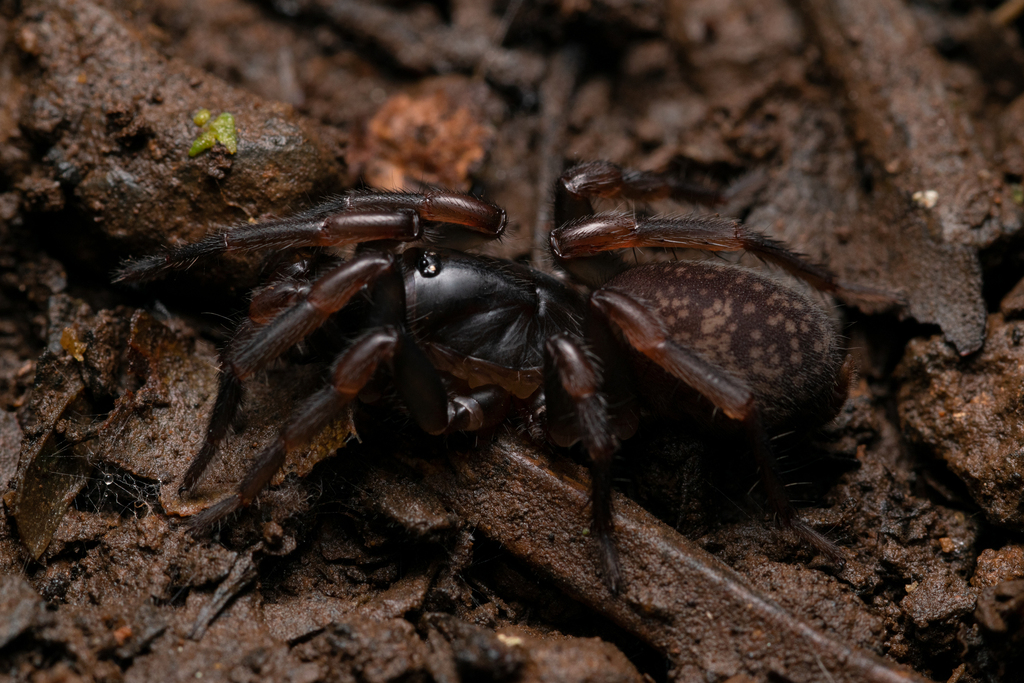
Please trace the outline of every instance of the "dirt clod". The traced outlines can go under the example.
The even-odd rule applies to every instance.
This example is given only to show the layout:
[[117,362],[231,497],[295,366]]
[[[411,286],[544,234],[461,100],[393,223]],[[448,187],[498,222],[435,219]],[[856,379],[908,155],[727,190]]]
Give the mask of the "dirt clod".
[[910,439],[934,451],[966,485],[972,497],[992,522],[1017,531],[1024,531],[1024,510],[1020,493],[1024,475],[1024,407],[1020,400],[1020,388],[1024,382],[1024,348],[1018,342],[1024,323],[1004,320],[1000,313],[989,317],[985,345],[980,353],[963,363],[940,338],[912,340],[895,375],[903,381],[898,398],[901,421]]

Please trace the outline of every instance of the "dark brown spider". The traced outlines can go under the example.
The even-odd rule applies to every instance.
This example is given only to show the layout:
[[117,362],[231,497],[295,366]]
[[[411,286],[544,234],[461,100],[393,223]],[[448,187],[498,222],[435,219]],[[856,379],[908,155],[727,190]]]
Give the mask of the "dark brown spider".
[[733,265],[688,261],[628,266],[610,251],[638,246],[752,252],[824,291],[872,297],[871,289],[842,287],[832,273],[734,220],[707,215],[667,218],[593,212],[591,198],[680,198],[708,202],[717,196],[666,175],[626,171],[606,161],[572,167],[557,183],[551,248],[557,264],[594,289],[587,298],[555,278],[523,265],[448,248],[468,231],[487,238],[500,237],[507,223],[504,211],[480,199],[444,191],[418,193],[354,192],[292,217],[237,227],[182,247],[127,263],[115,279],[130,282],[148,280],[224,251],[302,249],[359,245],[347,261],[322,249],[281,269],[253,295],[249,318],[222,354],[220,387],[203,445],[183,477],[182,492],[192,489],[208,465],[240,406],[243,382],[301,340],[327,325],[338,353],[325,386],[296,408],[277,439],[259,455],[234,494],[195,517],[196,526],[207,526],[251,502],[281,466],[288,451],[308,443],[357,396],[377,393],[379,366],[388,366],[397,395],[419,427],[431,434],[491,429],[513,413],[537,436],[564,448],[580,442],[589,455],[593,481],[592,516],[607,585],[621,584],[613,536],[610,467],[619,442],[634,435],[643,412],[670,418],[687,415],[720,429],[742,430],[751,446],[771,505],[781,521],[834,558],[835,547],[799,520],[776,475],[767,435],[800,426],[819,425],[835,417],[847,394],[852,367],[829,316],[806,296],[762,274]]

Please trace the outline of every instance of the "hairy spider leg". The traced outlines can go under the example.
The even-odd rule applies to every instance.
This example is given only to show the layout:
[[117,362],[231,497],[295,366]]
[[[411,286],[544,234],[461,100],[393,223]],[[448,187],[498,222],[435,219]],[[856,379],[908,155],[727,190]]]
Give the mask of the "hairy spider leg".
[[192,489],[212,459],[220,442],[224,439],[236,415],[242,399],[243,384],[236,374],[228,370],[228,360],[253,334],[258,327],[269,322],[278,314],[307,295],[312,285],[310,269],[315,261],[303,259],[278,269],[267,284],[255,291],[250,304],[249,317],[240,324],[228,345],[221,350],[219,360],[220,370],[218,392],[207,426],[207,431],[202,445],[188,467],[179,490],[179,496]]
[[440,375],[404,326],[405,301],[403,280],[397,269],[389,269],[380,275],[373,288],[373,319],[369,328],[342,353],[333,365],[328,384],[304,402],[290,417],[277,439],[259,455],[235,493],[194,517],[190,524],[195,529],[205,528],[251,502],[283,464],[288,452],[306,445],[330,423],[366,386],[382,363],[389,363],[399,396],[419,426],[430,434],[442,434],[448,429],[452,412]]
[[475,197],[447,191],[430,191],[422,193],[401,193],[368,191],[350,193],[331,200],[320,206],[293,216],[240,226],[212,234],[197,242],[128,262],[115,275],[114,281],[135,282],[152,279],[172,270],[188,268],[198,260],[226,252],[323,246],[341,246],[379,240],[415,241],[422,237],[421,221],[447,222],[464,226],[493,238],[502,235],[507,223],[505,211]]
[[759,470],[761,481],[765,488],[768,502],[782,526],[791,529],[803,540],[825,556],[835,566],[841,568],[845,565],[845,558],[837,545],[812,528],[800,518],[790,500],[778,475],[776,460],[772,452],[766,432],[761,424],[760,415],[756,412],[742,420]]
[[[684,181],[674,172],[649,172],[629,170],[607,161],[594,161],[575,165],[566,171],[556,183],[554,194],[554,227],[563,226],[573,221],[595,215],[591,198],[650,200],[669,198],[694,202],[710,206],[721,203],[722,195],[714,189]],[[560,259],[560,265],[578,280],[593,288],[599,287],[629,267],[618,254],[604,251],[591,253],[586,258]]]
[[249,505],[259,492],[282,466],[289,450],[300,447],[310,441],[330,423],[350,401],[354,399],[376,371],[380,363],[392,358],[401,338],[400,331],[393,327],[372,329],[360,336],[339,358],[334,365],[329,384],[310,397],[293,413],[279,435],[256,459],[235,493],[193,517],[188,524],[194,529],[204,529],[242,507]]
[[695,249],[709,251],[748,251],[784,269],[820,290],[834,292],[840,287],[834,274],[825,267],[811,263],[803,256],[784,247],[781,243],[745,226],[734,219],[711,215],[697,215],[678,217],[638,217],[632,214],[619,212],[605,212],[579,219],[553,230],[550,237],[552,250],[559,259],[570,259],[589,256],[600,252],[630,248],[658,247]]
[[775,462],[752,388],[716,365],[705,360],[672,340],[657,317],[642,303],[626,293],[610,289],[602,289],[593,293],[590,300],[592,313],[610,322],[619,330],[627,343],[671,375],[696,391],[710,401],[713,406],[743,426],[758,466],[770,506],[784,526],[790,528],[837,564],[842,564],[842,555],[835,545],[805,524],[797,515],[778,477]]
[[605,212],[577,219],[552,231],[550,237],[551,249],[557,258],[564,261],[627,248],[683,248],[710,251],[747,251],[783,269],[819,290],[835,294],[849,301],[889,306],[898,305],[901,301],[890,293],[863,286],[841,283],[835,274],[824,266],[811,262],[804,256],[785,247],[782,243],[744,225],[736,220],[715,215],[697,215],[678,217],[641,217],[621,212]]
[[259,327],[236,348],[227,359],[230,370],[243,381],[320,327],[331,315],[340,310],[363,288],[372,285],[385,273],[394,271],[396,267],[394,256],[386,252],[370,251],[359,254],[326,273],[311,285],[308,293],[276,316],[268,323]]
[[375,283],[384,273],[395,269],[395,260],[389,253],[365,252],[331,270],[310,286],[307,292],[297,291],[294,302],[265,325],[257,325],[250,320],[244,323],[240,331],[221,355],[221,371],[219,388],[203,444],[188,467],[181,485],[182,490],[192,490],[208,466],[221,440],[225,437],[242,399],[242,382],[321,326],[328,317],[342,308],[362,289]]
[[590,459],[592,521],[594,534],[599,544],[601,569],[607,586],[614,594],[622,583],[618,553],[613,540],[613,513],[611,489],[611,469],[613,456],[618,447],[618,442],[609,418],[599,367],[574,337],[567,334],[558,334],[548,339],[545,345],[545,392],[547,407],[547,432],[552,441],[560,446],[567,447],[580,440]]
[[607,161],[593,161],[575,165],[564,173],[556,183],[554,212],[556,224],[561,225],[569,221],[594,214],[591,198],[618,198],[650,201],[667,198],[693,202],[711,206],[723,202],[723,195],[714,189],[684,180],[673,172],[653,172],[629,170]]
[[318,209],[291,217],[235,227],[228,230],[211,234],[197,242],[172,249],[159,254],[130,261],[119,270],[113,281],[135,282],[153,279],[173,270],[188,268],[197,261],[227,252],[326,246],[341,246],[379,240],[415,241],[422,236],[421,222],[417,213],[409,208],[397,210],[371,208],[351,211],[328,210]]

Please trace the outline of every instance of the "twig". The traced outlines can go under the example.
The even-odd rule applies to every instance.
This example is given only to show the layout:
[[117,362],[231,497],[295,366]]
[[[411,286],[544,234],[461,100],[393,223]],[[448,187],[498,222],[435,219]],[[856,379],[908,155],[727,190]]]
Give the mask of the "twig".
[[582,52],[577,46],[568,46],[555,55],[551,61],[548,75],[540,86],[540,102],[541,132],[538,152],[536,192],[538,207],[531,248],[531,261],[535,266],[543,264],[549,256],[548,236],[552,227],[553,216],[550,192],[562,170],[565,144],[565,133],[569,108],[572,101],[582,60]]
[[568,595],[604,615],[662,652],[672,663],[678,679],[697,678],[712,661],[720,674],[745,672],[760,679],[776,676],[798,683],[822,680],[823,667],[836,683],[924,683],[924,679],[904,668],[887,662],[870,653],[823,634],[775,604],[728,567],[619,494],[614,497],[616,536],[626,583],[621,594],[612,594],[598,576],[598,553],[594,543],[584,536],[589,526],[589,483],[581,471],[562,461],[552,461],[511,435],[498,440],[492,447],[449,456],[449,467],[436,461],[408,461],[425,473],[424,482],[465,520],[552,581]]
[[418,15],[414,18],[408,14],[362,0],[311,0],[312,7],[346,32],[368,39],[387,51],[401,66],[420,72],[482,71],[486,77],[503,86],[533,90],[544,74],[544,63],[540,56],[522,50],[501,48],[482,33],[462,31]]

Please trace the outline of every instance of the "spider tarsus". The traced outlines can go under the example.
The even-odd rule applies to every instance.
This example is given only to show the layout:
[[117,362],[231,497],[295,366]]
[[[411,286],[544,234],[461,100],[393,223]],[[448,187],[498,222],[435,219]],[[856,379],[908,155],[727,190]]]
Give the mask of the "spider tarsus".
[[233,494],[190,518],[187,523],[187,527],[194,535],[201,536],[208,535],[212,530],[213,526],[242,507],[242,500],[237,494]]
[[621,562],[611,533],[598,533],[597,538],[599,545],[600,561],[603,580],[607,588],[612,594],[617,595],[623,585],[621,571]]
[[199,260],[222,253],[228,249],[225,239],[226,232],[218,232],[210,235],[197,242],[170,249],[157,254],[128,261],[122,267],[115,276],[114,282],[138,282],[156,279],[174,270],[186,269]]
[[179,492],[179,496],[192,491],[212,460],[220,443],[227,434],[237,412],[242,398],[242,383],[227,358],[231,350],[252,328],[252,324],[244,324],[241,332],[233,341],[227,352],[222,354],[219,387],[214,407],[209,419],[207,433],[200,451],[194,457],[185,473]]
[[153,279],[169,269],[167,256],[162,253],[125,262],[115,274],[113,282],[136,283]]
[[203,445],[200,451],[193,459],[183,478],[182,482],[178,490],[179,496],[191,493],[195,488],[201,476],[215,453],[218,443],[208,440]]
[[828,562],[840,571],[845,567],[846,559],[841,549],[833,542],[811,527],[799,517],[794,516],[782,523],[794,531],[802,541],[808,544],[824,556]]

